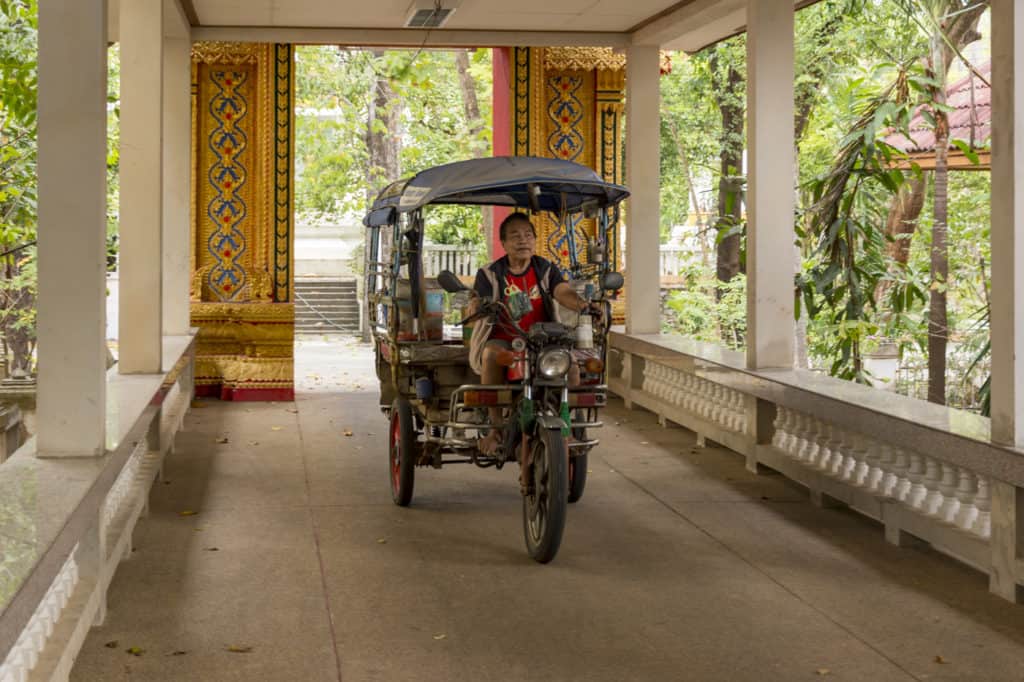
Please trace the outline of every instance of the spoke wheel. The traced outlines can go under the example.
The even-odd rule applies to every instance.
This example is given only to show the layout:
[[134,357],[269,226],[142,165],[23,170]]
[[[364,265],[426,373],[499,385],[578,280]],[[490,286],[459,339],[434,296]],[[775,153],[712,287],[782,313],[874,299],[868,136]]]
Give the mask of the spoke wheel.
[[404,398],[398,398],[393,402],[390,417],[389,442],[389,469],[392,497],[396,505],[408,506],[412,498],[414,485],[415,449],[415,441],[416,435],[411,405]]
[[532,493],[523,497],[523,512],[524,532],[527,549],[531,557],[540,563],[549,563],[558,552],[564,529],[567,510],[567,455],[565,442],[558,430],[543,429],[533,441],[532,464]]

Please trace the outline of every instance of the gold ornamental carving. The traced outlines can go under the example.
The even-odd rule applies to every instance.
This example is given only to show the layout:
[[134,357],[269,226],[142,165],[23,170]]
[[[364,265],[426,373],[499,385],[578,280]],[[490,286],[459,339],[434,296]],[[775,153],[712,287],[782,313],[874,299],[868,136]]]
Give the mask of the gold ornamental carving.
[[254,43],[228,42],[197,42],[192,45],[192,59],[194,63],[220,64],[224,65],[259,64],[261,52],[267,48],[264,44]]
[[626,54],[614,52],[612,48],[596,47],[550,47],[545,49],[544,60],[544,67],[550,71],[589,71],[594,69],[616,71],[624,71],[626,64]]

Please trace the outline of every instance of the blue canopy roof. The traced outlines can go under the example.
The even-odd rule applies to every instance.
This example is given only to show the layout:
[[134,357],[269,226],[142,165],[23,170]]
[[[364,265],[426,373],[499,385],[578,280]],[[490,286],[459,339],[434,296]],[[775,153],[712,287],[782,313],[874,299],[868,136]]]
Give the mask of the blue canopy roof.
[[[430,204],[476,204],[531,208],[547,211],[575,213],[590,205],[601,208],[617,204],[630,194],[624,186],[604,182],[591,168],[573,162],[537,157],[490,157],[452,163],[424,170],[412,177],[392,183],[380,193],[364,220],[365,225],[379,225],[389,222],[393,211],[409,212]],[[531,206],[531,187],[535,187],[533,201]]]

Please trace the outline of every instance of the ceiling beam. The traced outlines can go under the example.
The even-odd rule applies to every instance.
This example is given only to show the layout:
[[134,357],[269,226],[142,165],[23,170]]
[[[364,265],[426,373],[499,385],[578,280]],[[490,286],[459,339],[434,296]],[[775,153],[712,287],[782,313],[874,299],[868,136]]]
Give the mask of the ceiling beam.
[[623,32],[568,32],[434,29],[430,30],[404,29],[281,27],[199,26],[194,26],[192,30],[193,41],[272,42],[304,44],[330,44],[352,46],[424,47],[487,47],[520,46],[540,47],[549,46],[592,46],[625,48],[630,45],[630,34]]
[[718,40],[723,36],[733,34],[744,25],[746,4],[745,0],[685,0],[669,11],[637,26],[631,33],[633,43],[639,45],[655,45],[693,51]]

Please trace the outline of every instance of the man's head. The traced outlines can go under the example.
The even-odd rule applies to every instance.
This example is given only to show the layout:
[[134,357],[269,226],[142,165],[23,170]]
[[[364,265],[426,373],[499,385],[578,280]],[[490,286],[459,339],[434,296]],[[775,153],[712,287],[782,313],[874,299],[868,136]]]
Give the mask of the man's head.
[[520,260],[529,258],[535,255],[536,243],[536,232],[534,226],[526,215],[521,213],[512,213],[503,220],[499,227],[499,238],[504,249],[510,256]]

